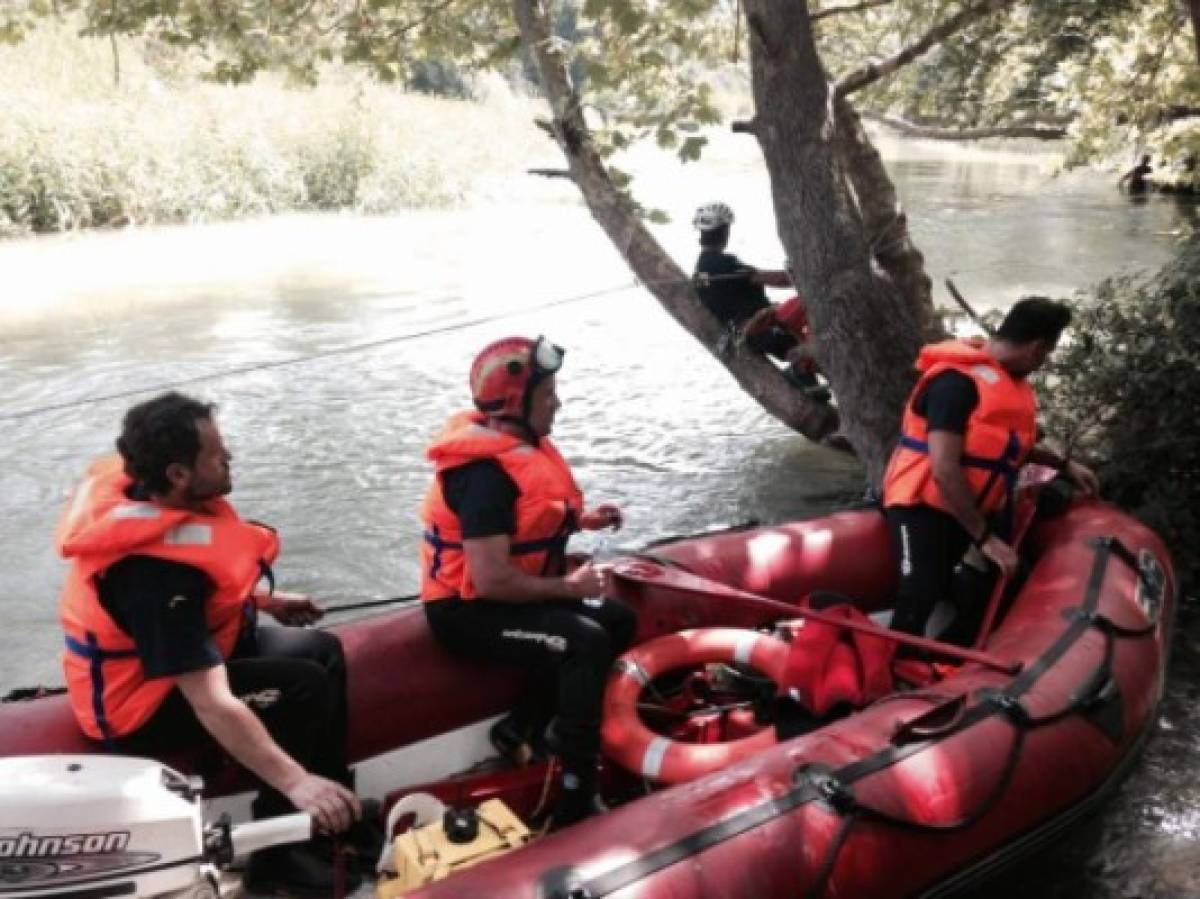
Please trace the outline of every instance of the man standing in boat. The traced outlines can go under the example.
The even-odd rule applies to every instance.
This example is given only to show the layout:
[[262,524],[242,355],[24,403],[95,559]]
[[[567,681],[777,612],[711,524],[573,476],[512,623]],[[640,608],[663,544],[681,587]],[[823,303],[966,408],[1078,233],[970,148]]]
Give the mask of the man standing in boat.
[[692,222],[700,234],[700,252],[694,272],[697,293],[703,305],[728,328],[732,340],[743,342],[753,351],[786,363],[782,375],[816,402],[828,402],[832,394],[817,379],[817,368],[811,352],[810,329],[803,299],[795,296],[777,305],[768,300],[764,287],[788,288],[794,286],[788,271],[758,269],[743,262],[736,256],[726,252],[735,215],[726,203],[714,202],[698,207]]
[[589,563],[568,571],[565,550],[572,532],[621,526],[620,509],[606,504],[587,511],[570,469],[549,437],[560,402],[555,391],[564,351],[541,338],[510,337],[490,344],[474,360],[468,381],[477,411],[454,414],[427,452],[437,471],[422,507],[421,594],[431,630],[454,653],[524,667],[531,672],[530,685],[516,709],[492,729],[492,741],[504,754],[520,756],[545,748],[560,758],[563,768],[560,796],[550,818],[555,827],[573,823],[600,809],[596,788],[601,707],[607,674],[614,659],[629,646],[637,622],[632,612],[620,603],[602,598],[605,582],[602,573]]
[[[118,752],[153,756],[189,750],[210,736],[265,784],[252,806],[256,818],[303,810],[326,832],[346,831],[361,814],[361,804],[348,787],[346,669],[340,641],[329,633],[290,627],[256,627],[257,612],[266,612],[283,624],[306,625],[323,613],[309,597],[274,591],[270,565],[279,553],[279,540],[272,528],[242,520],[224,497],[232,490],[230,459],[209,405],[176,393],[168,393],[129,409],[117,445],[120,454],[94,463],[69,502],[55,534],[59,551],[71,564],[59,609],[67,643],[63,663],[71,705],[84,734]],[[304,845],[263,850],[251,857],[245,883],[256,890],[284,889],[307,895],[332,896],[337,880],[329,854]]]
[[897,553],[899,586],[892,628],[921,635],[938,600],[951,600],[954,570],[972,544],[1007,577],[1016,570],[1017,558],[1008,529],[1018,470],[1028,461],[1060,469],[1084,494],[1094,494],[1099,487],[1092,471],[1078,462],[1066,460],[1037,442],[1036,397],[1027,377],[1043,365],[1072,318],[1068,306],[1045,298],[1029,297],[1016,302],[993,337],[985,342],[951,340],[923,347],[916,363],[920,378],[905,406],[899,441],[884,475],[883,502]]

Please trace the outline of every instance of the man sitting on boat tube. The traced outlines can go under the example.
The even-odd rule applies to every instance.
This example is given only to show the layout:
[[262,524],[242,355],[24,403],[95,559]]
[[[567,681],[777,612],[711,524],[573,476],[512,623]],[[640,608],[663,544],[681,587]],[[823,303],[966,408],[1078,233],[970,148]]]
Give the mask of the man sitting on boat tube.
[[[1018,562],[1008,530],[1017,472],[1026,461],[1058,468],[1085,494],[1094,494],[1098,487],[1094,472],[1078,462],[1065,460],[1047,447],[1036,444],[1036,397],[1027,377],[1043,365],[1072,318],[1068,306],[1041,297],[1027,297],[1014,304],[994,336],[985,342],[951,340],[923,347],[916,364],[920,377],[904,408],[900,438],[884,474],[883,503],[897,553],[899,587],[892,628],[921,635],[936,603],[952,599],[954,570],[972,544],[1006,576],[1013,574]],[[959,642],[969,642],[975,635],[954,627]]]
[[426,453],[437,469],[422,508],[421,593],[428,621],[435,636],[453,652],[530,669],[530,684],[518,707],[491,729],[493,744],[508,756],[526,755],[545,746],[563,762],[561,791],[550,817],[555,828],[578,821],[601,809],[596,790],[601,710],[607,674],[613,661],[629,646],[637,620],[623,604],[603,598],[604,575],[589,563],[568,571],[565,550],[572,532],[621,526],[621,510],[609,503],[584,512],[583,497],[568,466],[549,437],[560,402],[556,392],[556,375],[563,362],[563,351],[543,338],[508,337],[488,345],[475,359],[468,378],[476,411],[454,414]]
[[[59,551],[71,564],[59,607],[66,640],[64,667],[71,706],[84,734],[120,752],[153,756],[189,750],[210,736],[265,784],[252,806],[256,818],[306,811],[325,832],[345,831],[362,814],[361,804],[348,787],[345,662],[340,641],[330,633],[289,627],[256,627],[256,613],[262,610],[284,624],[305,625],[323,615],[310,598],[274,591],[270,567],[281,543],[272,529],[241,519],[225,497],[232,489],[229,455],[213,416],[214,406],[169,392],[128,410],[117,445],[120,454],[94,462],[69,503],[55,533]],[[320,896],[333,896],[337,878],[328,853],[303,845],[264,849],[252,855],[244,882],[249,888]]]

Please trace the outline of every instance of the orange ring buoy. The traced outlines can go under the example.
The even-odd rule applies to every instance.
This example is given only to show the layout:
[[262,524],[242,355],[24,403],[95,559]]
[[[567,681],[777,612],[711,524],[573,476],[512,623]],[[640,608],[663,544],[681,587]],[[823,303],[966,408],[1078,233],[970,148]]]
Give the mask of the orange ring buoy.
[[616,663],[608,681],[603,707],[602,743],[605,754],[631,772],[667,784],[681,783],[703,776],[776,744],[773,727],[750,736],[728,742],[698,744],[673,741],[650,730],[643,722],[636,706],[644,688],[656,677],[670,671],[716,662],[745,664],[778,682],[787,662],[789,645],[784,641],[751,630],[728,628],[705,628],[668,635],[650,641],[625,653]]

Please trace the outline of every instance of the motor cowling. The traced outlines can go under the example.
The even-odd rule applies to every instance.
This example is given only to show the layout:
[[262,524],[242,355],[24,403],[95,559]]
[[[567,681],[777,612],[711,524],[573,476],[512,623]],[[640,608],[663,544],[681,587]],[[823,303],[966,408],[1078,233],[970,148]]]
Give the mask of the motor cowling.
[[111,756],[61,755],[0,758],[0,859],[6,898],[47,897],[124,888],[138,897],[172,894],[192,896],[215,895],[203,856],[203,823],[198,783],[152,760]]

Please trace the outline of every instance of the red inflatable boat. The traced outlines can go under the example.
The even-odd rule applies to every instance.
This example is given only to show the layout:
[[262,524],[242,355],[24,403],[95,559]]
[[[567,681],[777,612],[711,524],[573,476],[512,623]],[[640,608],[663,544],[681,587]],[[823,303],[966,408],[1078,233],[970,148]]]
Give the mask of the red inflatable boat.
[[[782,669],[778,624],[822,615],[795,607],[812,593],[835,592],[868,614],[887,609],[893,587],[890,541],[878,510],[844,512],[813,520],[686,538],[616,563],[611,592],[636,608],[640,622],[635,656],[618,663],[610,682],[610,701],[625,697],[605,729],[611,752],[603,778],[613,810],[425,887],[411,895],[591,899],[598,897],[893,897],[950,895],[1044,843],[1095,806],[1126,773],[1150,731],[1161,692],[1175,599],[1175,576],[1163,542],[1135,520],[1105,504],[1089,501],[1032,522],[1020,551],[1029,573],[1003,597],[986,640],[972,650],[928,648],[946,664],[924,665],[924,680],[897,680],[891,693],[790,734],[772,715],[779,705],[772,683]],[[522,815],[534,810],[546,781],[544,764],[513,768],[488,759],[487,726],[517,695],[519,676],[452,659],[432,641],[419,608],[405,608],[339,628],[350,664],[352,753],[359,766],[360,791],[395,798],[418,789],[461,804],[499,796]],[[95,750],[76,731],[62,696],[0,705],[0,756]],[[213,795],[244,789],[244,780],[211,747],[165,762],[204,774]],[[883,629],[869,622],[856,627],[872,639]],[[639,660],[654,659],[654,671],[639,670]]]

